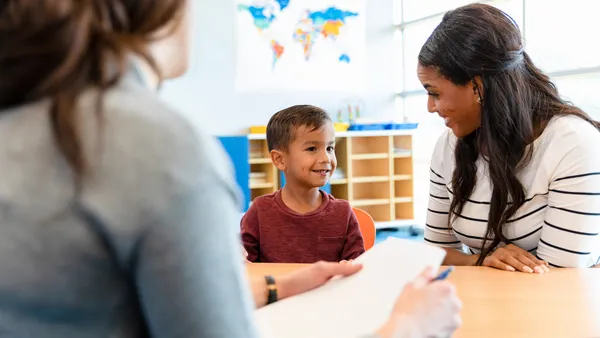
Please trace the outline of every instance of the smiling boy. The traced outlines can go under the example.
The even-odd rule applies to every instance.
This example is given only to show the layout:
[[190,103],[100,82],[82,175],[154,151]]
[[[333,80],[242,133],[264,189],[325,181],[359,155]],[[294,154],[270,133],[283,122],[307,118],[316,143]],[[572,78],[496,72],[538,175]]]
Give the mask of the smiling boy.
[[328,261],[337,261],[354,259],[364,252],[364,245],[357,219],[347,201],[338,199],[320,190],[328,181],[337,165],[335,153],[335,132],[333,124],[327,113],[320,108],[308,105],[297,105],[279,111],[270,120],[267,127],[267,141],[272,160],[275,166],[284,173],[286,182],[283,188],[274,193],[256,198],[242,219],[241,224],[242,241],[248,254],[247,259],[252,262],[311,263],[321,260]]

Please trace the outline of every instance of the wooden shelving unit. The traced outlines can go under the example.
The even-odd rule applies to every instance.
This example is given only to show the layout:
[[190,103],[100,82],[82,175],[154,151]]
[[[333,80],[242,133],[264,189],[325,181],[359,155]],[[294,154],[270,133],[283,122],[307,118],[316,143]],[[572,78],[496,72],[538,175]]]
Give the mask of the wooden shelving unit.
[[272,163],[268,149],[266,139],[262,138],[263,139],[249,139],[249,159],[250,171],[249,178],[250,202],[257,197],[275,192],[279,188],[278,171]]
[[392,152],[393,182],[393,187],[394,219],[414,219],[413,191],[414,187],[413,177],[412,136],[404,135],[395,135],[391,137]]
[[[413,183],[412,130],[399,130],[398,131],[348,132],[336,133],[336,152],[338,167],[329,183],[331,194],[337,198],[348,200],[351,205],[367,211],[374,219],[379,227],[411,224],[414,218]],[[251,200],[261,195],[272,193],[280,187],[277,170],[271,162],[264,135],[249,135],[250,149],[249,163],[250,167],[250,184]]]
[[332,185],[332,194],[338,198],[347,199],[351,205],[365,210],[380,224],[392,224],[396,222],[408,222],[414,218],[413,188],[412,136],[410,131],[390,131],[388,132],[355,132],[339,133],[337,144],[336,153],[339,167],[344,168],[347,175],[345,182]]

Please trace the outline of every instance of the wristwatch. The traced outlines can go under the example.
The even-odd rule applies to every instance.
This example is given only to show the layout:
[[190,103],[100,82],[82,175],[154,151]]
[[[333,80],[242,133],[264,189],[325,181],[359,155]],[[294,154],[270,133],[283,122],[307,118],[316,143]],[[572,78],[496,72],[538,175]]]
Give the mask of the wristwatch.
[[274,276],[268,275],[264,277],[266,281],[268,294],[267,295],[267,305],[276,302],[278,299],[278,291]]

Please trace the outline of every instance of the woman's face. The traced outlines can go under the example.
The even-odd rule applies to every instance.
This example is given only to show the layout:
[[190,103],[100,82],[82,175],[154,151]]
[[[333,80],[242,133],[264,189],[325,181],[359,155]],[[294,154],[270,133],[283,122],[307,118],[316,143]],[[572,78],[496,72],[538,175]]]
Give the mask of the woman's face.
[[[427,108],[430,113],[436,113],[443,118],[447,127],[451,129],[456,136],[460,138],[468,135],[477,129],[481,124],[481,105],[478,101],[479,95],[474,83],[471,82],[464,86],[457,86],[449,80],[442,77],[434,67],[425,67],[419,64],[417,69],[418,77],[423,86],[427,90],[428,96]],[[474,80],[479,84],[480,92],[484,93],[479,79]]]
[[[164,79],[169,79],[176,78],[183,75],[188,70],[191,48],[192,24],[191,20],[192,12],[192,5],[193,1],[186,1],[186,5],[183,14],[178,22],[173,22],[156,33],[164,37],[152,43],[151,47],[152,55],[155,59]],[[165,33],[171,32],[170,35]]]

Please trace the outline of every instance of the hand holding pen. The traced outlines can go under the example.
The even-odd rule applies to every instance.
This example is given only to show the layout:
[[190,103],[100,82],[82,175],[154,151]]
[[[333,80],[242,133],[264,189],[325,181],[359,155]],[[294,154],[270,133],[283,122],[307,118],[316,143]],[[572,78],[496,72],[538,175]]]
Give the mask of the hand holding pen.
[[435,276],[432,268],[427,268],[411,282],[407,284],[397,300],[393,310],[392,319],[384,329],[392,330],[392,335],[388,332],[380,331],[382,337],[404,336],[399,333],[408,333],[423,337],[436,336],[450,336],[461,324],[460,312],[462,304],[457,295],[453,284],[444,279],[455,269],[451,266],[442,271],[439,275]]
[[450,266],[438,274],[439,275],[434,278],[433,278],[432,282],[436,281],[440,281],[445,280],[454,269],[454,266]]

